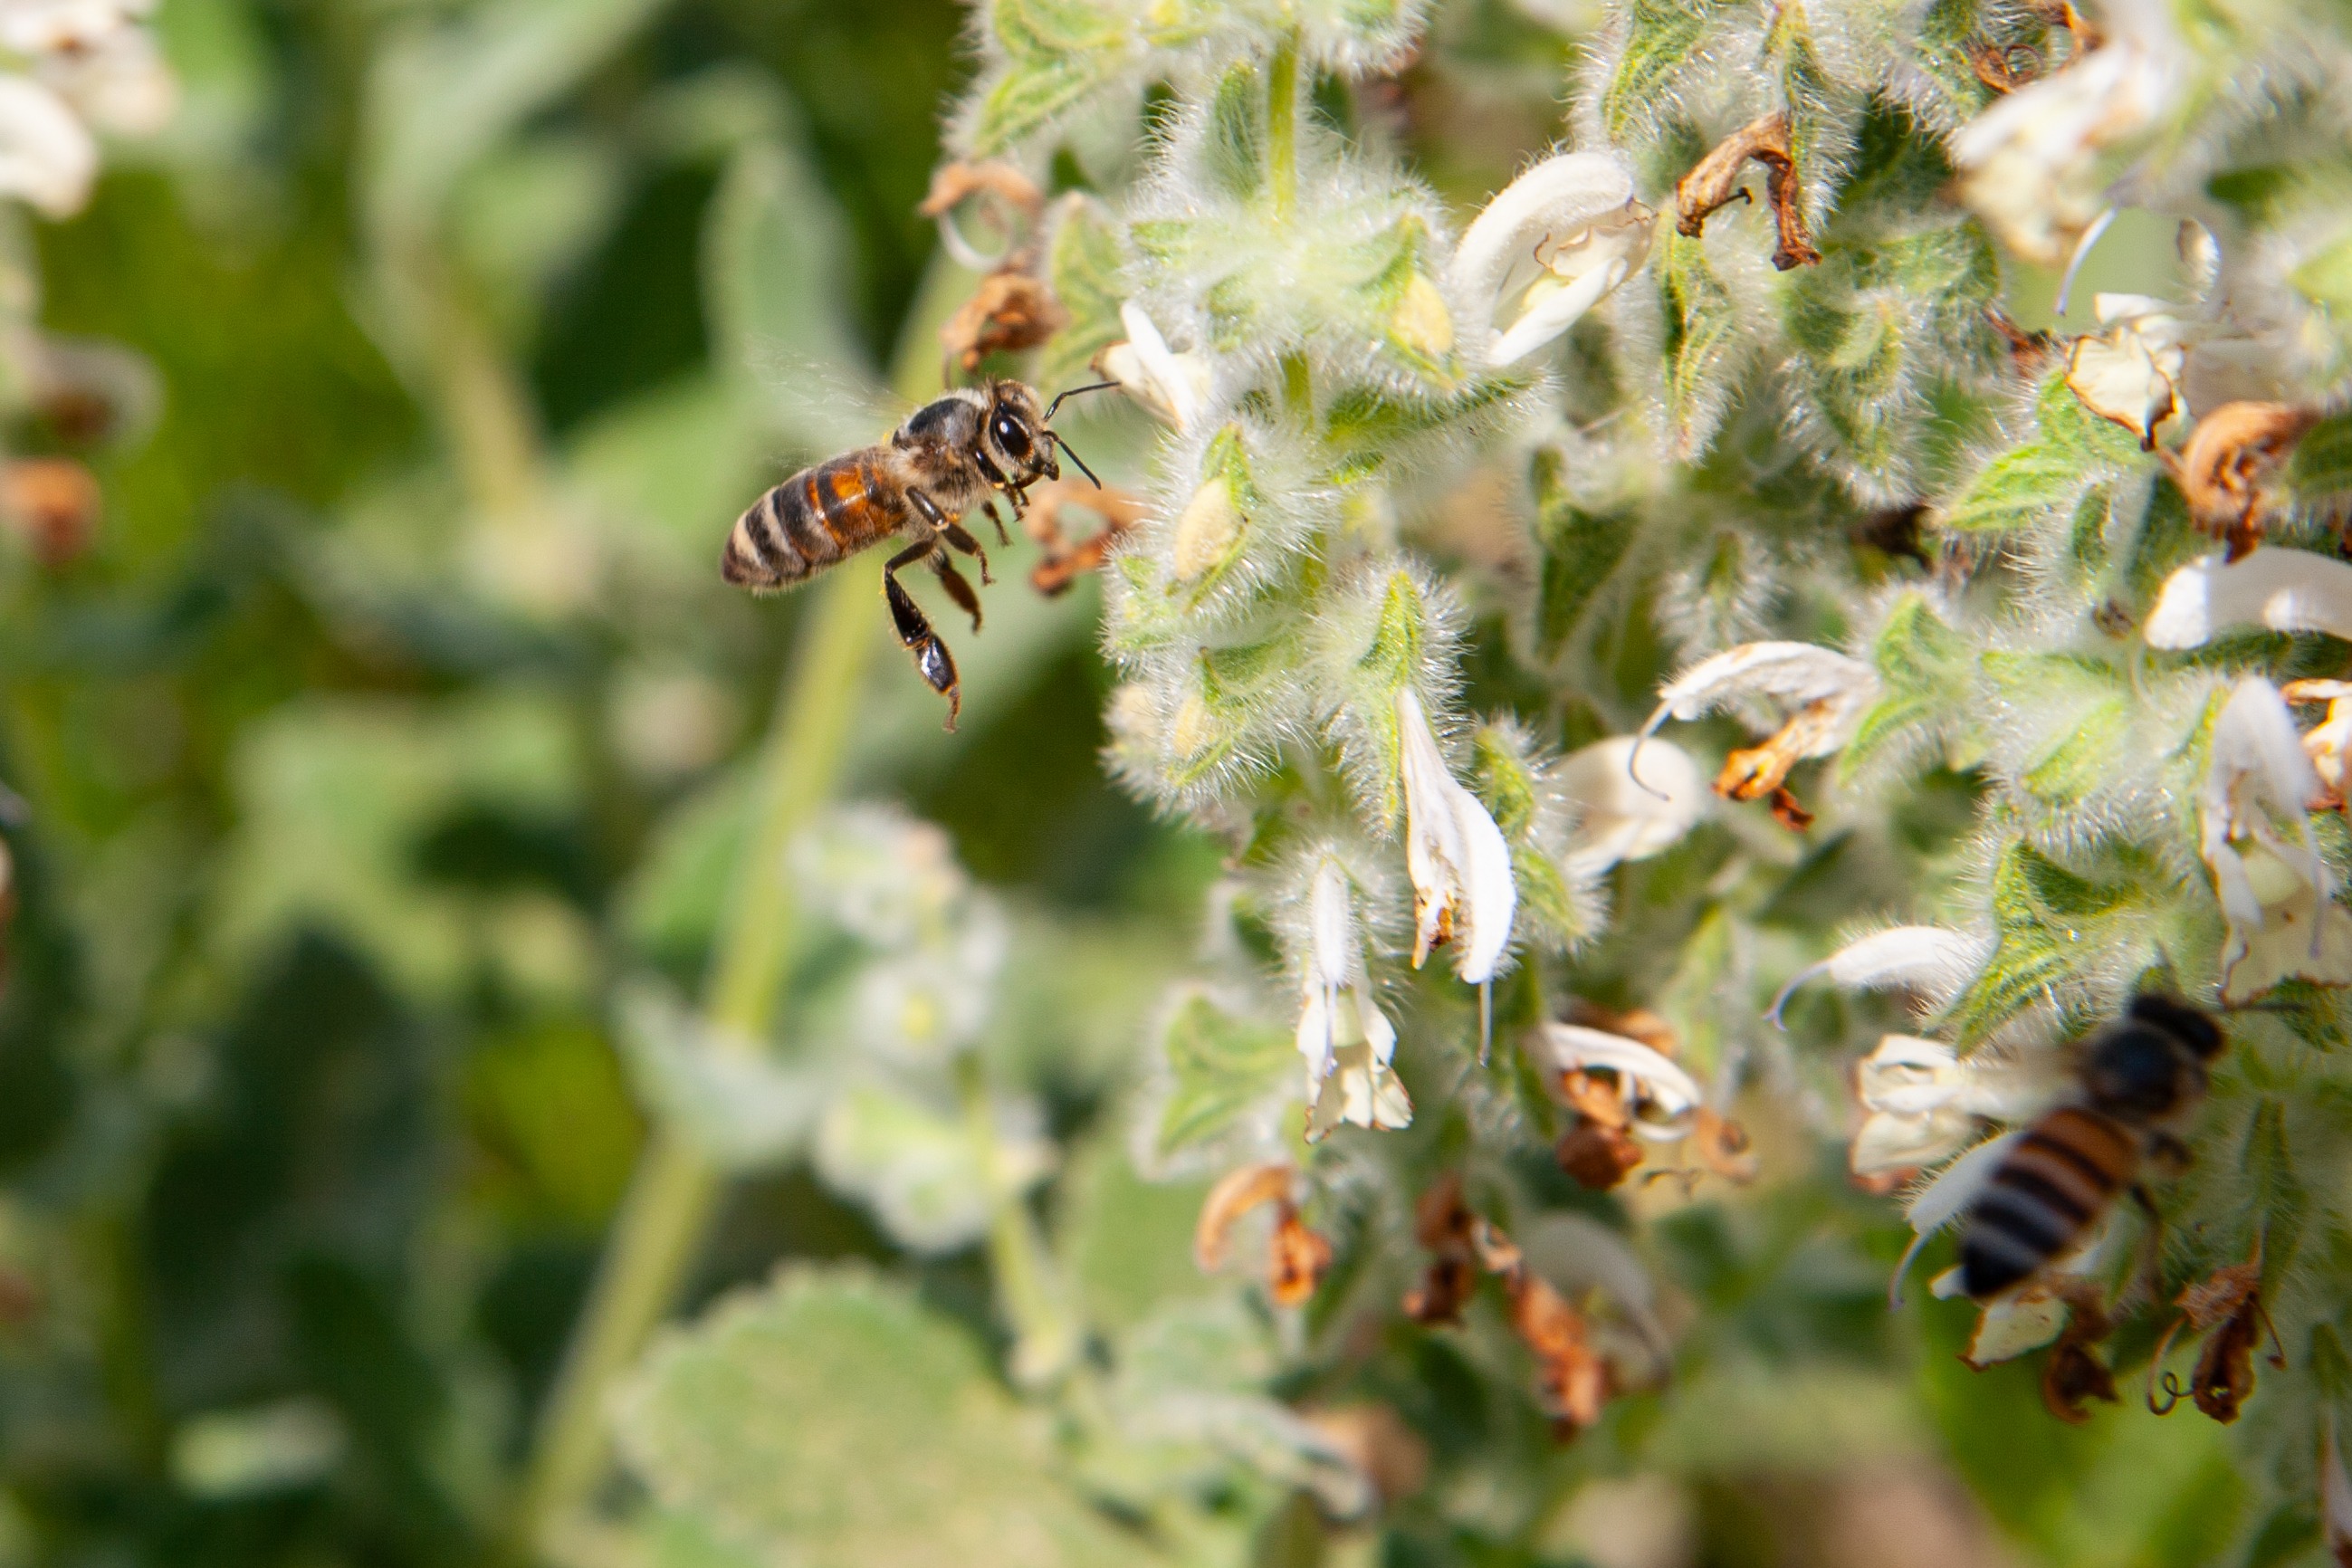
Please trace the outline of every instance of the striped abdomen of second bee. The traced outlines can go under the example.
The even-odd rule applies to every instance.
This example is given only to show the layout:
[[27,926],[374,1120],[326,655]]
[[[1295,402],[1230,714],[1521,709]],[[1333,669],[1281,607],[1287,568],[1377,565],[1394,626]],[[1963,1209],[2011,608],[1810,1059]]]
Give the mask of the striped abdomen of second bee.
[[2078,1243],[2129,1182],[2142,1154],[2140,1135],[2123,1123],[2088,1106],[2072,1105],[2053,1109],[2019,1137],[1970,1206],[1960,1242],[1961,1284],[1968,1296],[1983,1300],[2024,1279]]
[[898,530],[905,520],[901,489],[884,469],[876,447],[840,456],[800,472],[767,491],[740,517],[730,535],[722,560],[722,573],[729,583],[758,589],[778,588],[798,582]]

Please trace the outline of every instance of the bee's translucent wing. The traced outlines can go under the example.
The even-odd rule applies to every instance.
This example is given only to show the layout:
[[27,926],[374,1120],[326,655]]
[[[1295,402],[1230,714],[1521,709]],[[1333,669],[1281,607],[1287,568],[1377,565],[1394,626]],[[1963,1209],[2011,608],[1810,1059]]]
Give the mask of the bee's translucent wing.
[[747,353],[746,374],[752,386],[754,401],[772,425],[781,454],[809,461],[881,442],[912,408],[856,362],[813,358],[784,342],[756,344]]

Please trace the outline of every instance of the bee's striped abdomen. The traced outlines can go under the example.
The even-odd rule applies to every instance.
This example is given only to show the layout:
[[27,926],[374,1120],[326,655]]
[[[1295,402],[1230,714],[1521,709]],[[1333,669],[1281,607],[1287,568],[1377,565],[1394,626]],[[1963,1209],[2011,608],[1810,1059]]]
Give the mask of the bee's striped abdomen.
[[842,456],[801,471],[766,492],[740,516],[730,532],[722,559],[722,574],[730,583],[761,590],[794,584],[898,529],[900,520],[868,451]]
[[2062,1106],[2047,1113],[2018,1139],[1969,1208],[1960,1244],[1961,1282],[1965,1293],[1980,1300],[2006,1290],[2071,1248],[2105,1211],[2130,1179],[2140,1155],[2140,1141],[2127,1127],[2097,1110],[2080,1106]]

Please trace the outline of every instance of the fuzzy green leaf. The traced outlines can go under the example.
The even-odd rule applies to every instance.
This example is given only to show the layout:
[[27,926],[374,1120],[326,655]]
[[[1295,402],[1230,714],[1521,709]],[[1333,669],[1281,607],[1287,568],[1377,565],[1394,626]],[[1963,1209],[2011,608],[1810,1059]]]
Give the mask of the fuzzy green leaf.
[[1150,1121],[1151,1150],[1163,1161],[1216,1142],[1254,1113],[1288,1082],[1297,1063],[1292,1041],[1281,1028],[1232,1010],[1204,991],[1182,992],[1161,1028],[1157,1048],[1166,1080]]
[[1850,778],[1894,746],[1912,740],[1966,702],[1971,686],[1972,651],[1968,642],[1938,617],[1924,595],[1910,593],[1896,605],[1872,647],[1871,658],[1883,685],[1883,695],[1864,715],[1840,758],[1842,775]]
[[1125,13],[1116,7],[1076,0],[991,0],[983,25],[1003,52],[1003,72],[982,90],[965,135],[966,152],[972,157],[1000,156],[1097,93],[1129,68],[1139,44]]
[[1940,520],[1943,526],[1955,531],[1993,533],[2019,531],[2072,509],[2085,486],[2136,464],[2142,457],[2131,437],[2118,426],[2087,411],[2059,374],[2044,382],[2036,406],[2037,437],[1998,457],[1947,507]]
[[1733,396],[1732,382],[1742,358],[1736,302],[1706,260],[1703,240],[1670,232],[1663,238],[1657,268],[1665,316],[1668,400],[1679,453],[1686,462],[1704,454]]
[[2297,501],[2311,503],[2336,502],[2352,493],[2352,414],[2337,414],[2319,421],[2302,437],[2287,467],[2285,479]]
[[1952,1005],[1946,1021],[1966,1041],[1978,1041],[2033,1004],[2070,990],[2078,976],[2111,963],[2121,930],[2135,916],[2158,909],[2168,895],[2168,880],[2155,867],[2120,855],[2104,877],[2082,874],[2019,839],[2009,846],[1995,867],[1990,889],[1996,948],[1968,989]]
[[1038,384],[1049,388],[1076,384],[1096,353],[1128,335],[1118,313],[1127,293],[1121,279],[1126,258],[1119,225],[1099,204],[1087,198],[1069,201],[1055,229],[1048,257],[1049,276],[1055,294],[1068,313],[1069,322],[1049,342],[1038,368]]
[[619,1396],[616,1428],[625,1458],[667,1510],[691,1516],[715,1539],[769,1563],[821,1568],[880,1568],[950,1562],[976,1568],[1066,1568],[1134,1563],[1150,1552],[1097,1518],[1053,1476],[1042,1432],[1020,1416],[961,1329],[920,1305],[908,1291],[862,1270],[800,1268],[727,1299],[689,1330],[668,1336]]
[[1633,140],[1635,131],[1648,124],[1666,98],[1665,88],[1701,46],[1713,14],[1723,6],[1715,0],[1635,0],[1628,7],[1626,44],[1601,99],[1601,116],[1611,141],[1622,143]]
[[1531,475],[1538,510],[1536,534],[1542,554],[1534,624],[1536,651],[1546,664],[1559,658],[1582,626],[1594,601],[1625,555],[1638,531],[1638,522],[1627,517],[1589,512],[1576,504],[1565,481],[1565,460],[1557,448],[1544,447],[1535,455]]

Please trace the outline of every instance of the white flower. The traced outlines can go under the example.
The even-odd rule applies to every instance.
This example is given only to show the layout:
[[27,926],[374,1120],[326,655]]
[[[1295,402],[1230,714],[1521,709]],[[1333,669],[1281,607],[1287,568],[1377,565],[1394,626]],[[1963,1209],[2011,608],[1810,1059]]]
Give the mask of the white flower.
[[1979,1119],[2015,1121],[2032,1113],[2044,1098],[2008,1063],[1977,1057],[1960,1058],[1946,1044],[1914,1037],[1889,1034],[1857,1068],[1857,1095],[1868,1115],[1852,1141],[1849,1167],[1858,1175],[1868,1176],[1932,1164],[1957,1152],[1974,1135]]
[[1617,153],[1579,153],[1556,155],[1532,166],[1490,201],[1463,237],[1446,274],[1457,297],[1485,310],[1491,334],[1486,355],[1494,365],[1512,364],[1559,336],[1643,265],[1650,247],[1654,215],[1635,199],[1631,168]]
[[1408,684],[1397,691],[1400,763],[1407,822],[1407,863],[1415,895],[1416,936],[1413,963],[1418,969],[1434,943],[1456,940],[1456,973],[1465,982],[1481,985],[1493,978],[1509,939],[1517,899],[1508,848],[1500,830],[1482,804],[1450,773],[1415,692]]
[[[2314,844],[2307,806],[2321,786],[2280,693],[2265,680],[2251,678],[2239,681],[2211,728],[2208,772],[2200,793],[2201,853],[2212,873],[2227,926],[2222,963],[2221,999],[2230,1005],[2247,1000],[2290,976],[2333,985],[2352,984],[2352,918],[2332,898],[2331,878]],[[2293,826],[2294,843],[2287,842],[2276,830],[2280,821]]]
[[1133,300],[1121,305],[1120,316],[1129,334],[1127,341],[1110,345],[1097,357],[1096,369],[1159,418],[1182,431],[1199,422],[1212,386],[1208,359],[1197,351],[1175,353],[1147,313]]
[[1548,1088],[1556,1085],[1560,1076],[1571,1071],[1606,1070],[1617,1076],[1622,1098],[1634,1112],[1631,1130],[1639,1136],[1669,1142],[1688,1135],[1690,1118],[1703,1100],[1696,1083],[1675,1062],[1653,1047],[1629,1037],[1582,1026],[1550,1021],[1538,1026],[1527,1038],[1530,1054],[1545,1070]]
[[52,54],[37,62],[39,79],[58,92],[89,121],[108,132],[123,136],[146,136],[162,130],[178,107],[178,85],[146,30],[125,26],[89,47]]
[[0,196],[19,196],[50,217],[63,217],[77,212],[86,201],[98,166],[98,149],[89,132],[53,90],[20,76],[0,74]]
[[1989,939],[1935,926],[1906,925],[1870,933],[1846,944],[1829,957],[1799,972],[1784,985],[1767,1014],[1777,1026],[1789,997],[1808,981],[1825,974],[1838,986],[1853,992],[1900,988],[1920,992],[1933,1005],[1946,1001],[1971,977],[1991,950]]
[[2317,631],[2352,641],[2352,564],[2311,552],[2263,546],[2227,564],[2218,552],[2176,570],[2166,582],[2142,633],[2152,648],[2182,649],[2201,647],[2230,626],[2254,625],[2280,632]]
[[99,47],[127,31],[136,30],[137,21],[153,9],[150,3],[125,4],[121,0],[0,0],[0,47],[18,55],[34,56],[79,52]]
[[[1581,810],[1564,860],[1572,872],[1593,876],[1622,860],[1636,860],[1656,855],[1681,839],[1705,810],[1708,794],[1696,765],[1685,752],[1669,742],[1619,735],[1587,745],[1563,759],[1556,778],[1560,792]],[[1633,771],[1634,752],[1640,751],[1638,773]]]
[[1308,938],[1302,975],[1303,1001],[1295,1040],[1305,1065],[1307,1099],[1311,1106],[1307,1139],[1318,1142],[1341,1121],[1384,1131],[1410,1125],[1412,1104],[1391,1066],[1396,1042],[1395,1029],[1375,1003],[1363,970],[1347,877],[1337,861],[1327,857],[1318,868],[1308,891]]
[[1849,742],[1883,688],[1872,666],[1839,652],[1802,642],[1760,642],[1741,645],[1703,660],[1661,689],[1659,705],[1639,732],[1644,741],[1670,717],[1685,721],[1756,696],[1767,696],[1793,710],[1779,730],[1758,746],[1732,752],[1713,788],[1738,801],[1760,799],[1780,789],[1797,761],[1832,754]]
[[2148,127],[2161,110],[2172,81],[2168,52],[2151,28],[2119,37],[1999,100],[1952,136],[1949,150],[1960,174],[1958,193],[2018,254],[2046,266],[2061,264],[2103,206],[2096,159],[2101,151]]

